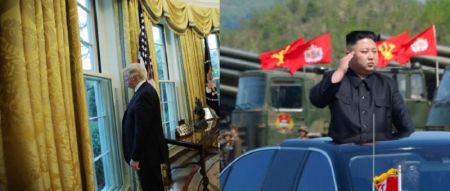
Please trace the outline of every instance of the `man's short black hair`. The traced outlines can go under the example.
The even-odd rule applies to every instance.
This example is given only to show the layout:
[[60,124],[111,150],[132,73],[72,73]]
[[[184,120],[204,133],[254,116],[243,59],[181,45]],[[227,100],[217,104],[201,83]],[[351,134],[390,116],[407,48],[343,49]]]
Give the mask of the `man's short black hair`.
[[378,41],[380,36],[371,31],[352,31],[346,35],[346,46],[348,47],[356,44],[357,42],[358,41],[365,38],[371,39],[374,41]]

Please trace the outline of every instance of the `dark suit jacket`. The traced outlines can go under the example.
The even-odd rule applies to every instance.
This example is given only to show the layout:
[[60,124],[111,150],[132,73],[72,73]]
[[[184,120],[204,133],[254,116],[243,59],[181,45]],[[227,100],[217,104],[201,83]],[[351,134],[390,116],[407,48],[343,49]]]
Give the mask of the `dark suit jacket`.
[[124,115],[122,123],[123,133],[123,146],[124,156],[127,164],[129,164],[130,160],[139,161],[140,163],[141,170],[145,170],[150,168],[155,170],[160,169],[160,164],[168,161],[168,149],[163,132],[161,117],[159,96],[156,91],[149,83],[144,82],[135,93],[132,99],[128,105]]
[[[369,86],[371,105],[369,112],[365,114],[360,112],[360,98],[356,96],[358,84],[362,82],[350,68],[340,83],[332,84],[331,79],[334,70],[325,74],[323,80],[310,90],[310,99],[312,104],[320,108],[328,106],[331,112],[331,120],[329,130],[329,135],[336,143],[365,142],[371,141],[373,135],[372,130],[373,116],[375,116],[375,136],[376,140],[383,140],[408,136],[415,130],[414,126],[397,86],[397,82],[389,77],[376,72],[367,77],[364,82]],[[367,132],[367,126],[371,129]],[[391,126],[395,124],[395,129]],[[363,118],[368,120],[364,122]]]

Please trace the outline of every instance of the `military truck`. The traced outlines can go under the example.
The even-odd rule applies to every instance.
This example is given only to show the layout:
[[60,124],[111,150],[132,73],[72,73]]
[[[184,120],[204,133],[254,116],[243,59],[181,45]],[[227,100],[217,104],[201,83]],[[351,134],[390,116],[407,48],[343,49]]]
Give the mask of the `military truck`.
[[297,137],[297,131],[301,128],[308,130],[311,135],[319,135],[327,132],[330,116],[328,108],[321,109],[312,105],[309,100],[309,90],[322,79],[322,70],[318,69],[316,73],[312,72],[298,72],[291,76],[287,71],[273,70],[269,71],[255,70],[249,70],[241,73],[240,75],[237,95],[235,108],[232,112],[232,124],[238,128],[241,136],[247,149],[268,145],[275,145],[287,138],[292,138]]

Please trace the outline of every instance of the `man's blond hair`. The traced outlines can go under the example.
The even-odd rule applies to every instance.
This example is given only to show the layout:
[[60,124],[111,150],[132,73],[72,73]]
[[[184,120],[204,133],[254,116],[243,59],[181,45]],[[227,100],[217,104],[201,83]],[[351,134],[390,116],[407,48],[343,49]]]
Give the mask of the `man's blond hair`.
[[133,76],[137,76],[137,77],[139,81],[146,80],[147,76],[147,72],[144,66],[138,63],[132,63],[128,65],[126,66],[128,67],[124,68],[123,73],[124,76],[129,76],[129,77]]

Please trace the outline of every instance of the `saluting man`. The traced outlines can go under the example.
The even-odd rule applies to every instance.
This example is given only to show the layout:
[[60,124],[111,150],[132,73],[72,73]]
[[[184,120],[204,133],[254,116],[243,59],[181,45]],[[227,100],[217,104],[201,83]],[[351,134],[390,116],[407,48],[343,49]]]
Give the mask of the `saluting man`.
[[413,132],[415,128],[406,107],[402,97],[398,89],[396,81],[375,71],[375,67],[378,60],[378,51],[375,42],[379,38],[376,34],[370,31],[353,31],[346,35],[346,45],[347,53],[340,61],[338,68],[335,70],[324,74],[323,80],[310,90],[310,99],[313,105],[321,108],[328,106],[331,112],[331,120],[328,134],[332,138],[334,142],[339,144],[352,142],[359,143],[386,140],[408,136]]

